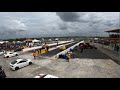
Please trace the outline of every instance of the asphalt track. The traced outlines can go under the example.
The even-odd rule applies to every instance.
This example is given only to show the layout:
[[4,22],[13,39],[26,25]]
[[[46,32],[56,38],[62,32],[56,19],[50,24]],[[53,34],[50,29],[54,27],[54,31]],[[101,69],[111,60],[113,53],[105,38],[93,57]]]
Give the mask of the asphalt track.
[[[59,53],[60,52],[62,52],[58,49],[60,48],[57,48],[51,51],[48,51],[47,53],[40,55],[42,56],[46,56],[50,57],[55,55]],[[68,48],[76,44],[77,43],[79,42],[75,42],[73,43],[68,45]]]
[[83,58],[96,59],[112,59],[110,57],[100,51],[96,49],[84,49],[82,54],[80,51],[80,49],[81,48],[77,47],[75,49],[74,47],[73,54],[73,58],[81,58],[85,59]]

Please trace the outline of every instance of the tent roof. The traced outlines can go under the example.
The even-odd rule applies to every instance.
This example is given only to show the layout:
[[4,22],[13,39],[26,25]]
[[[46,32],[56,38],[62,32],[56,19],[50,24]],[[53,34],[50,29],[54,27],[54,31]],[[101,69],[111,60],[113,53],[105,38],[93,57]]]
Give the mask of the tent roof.
[[38,40],[34,39],[34,40],[31,41],[33,42],[40,42],[40,40]]
[[113,29],[115,30],[110,30],[104,32],[106,32],[116,33],[120,33],[120,29]]
[[23,41],[31,41],[33,40],[29,38],[25,40]]

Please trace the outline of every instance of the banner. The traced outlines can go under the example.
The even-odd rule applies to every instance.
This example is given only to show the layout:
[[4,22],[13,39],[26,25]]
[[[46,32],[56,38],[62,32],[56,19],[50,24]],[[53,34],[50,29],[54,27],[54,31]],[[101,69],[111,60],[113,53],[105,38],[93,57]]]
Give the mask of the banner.
[[41,54],[43,54],[47,52],[45,51],[47,50],[43,49],[41,50]]

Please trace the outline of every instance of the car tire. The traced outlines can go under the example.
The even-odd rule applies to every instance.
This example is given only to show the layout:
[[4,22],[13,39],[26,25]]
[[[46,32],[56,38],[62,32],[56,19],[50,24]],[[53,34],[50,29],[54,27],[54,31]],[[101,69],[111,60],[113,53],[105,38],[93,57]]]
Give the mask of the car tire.
[[20,67],[16,67],[15,70],[18,70],[19,68]]
[[9,56],[6,57],[9,58]]
[[15,55],[18,56],[18,54]]
[[29,62],[29,65],[33,64],[31,63],[33,62]]

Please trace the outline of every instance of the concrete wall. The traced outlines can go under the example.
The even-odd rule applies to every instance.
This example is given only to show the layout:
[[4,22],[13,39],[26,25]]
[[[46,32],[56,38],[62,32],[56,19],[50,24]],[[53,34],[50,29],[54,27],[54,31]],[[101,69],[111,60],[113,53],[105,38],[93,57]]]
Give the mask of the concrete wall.
[[[33,50],[42,48],[42,46],[39,46],[35,47],[27,48],[23,49],[23,52],[32,51]],[[74,41],[62,41],[58,43],[58,44],[62,44],[72,42]],[[48,44],[48,46],[51,46],[56,45],[56,43],[52,43],[54,44]]]
[[78,43],[74,45],[63,51],[57,54],[55,57],[58,58],[60,54],[65,54],[69,51],[71,50],[69,49],[73,49],[81,43],[84,43],[84,39],[83,41],[81,41]]

